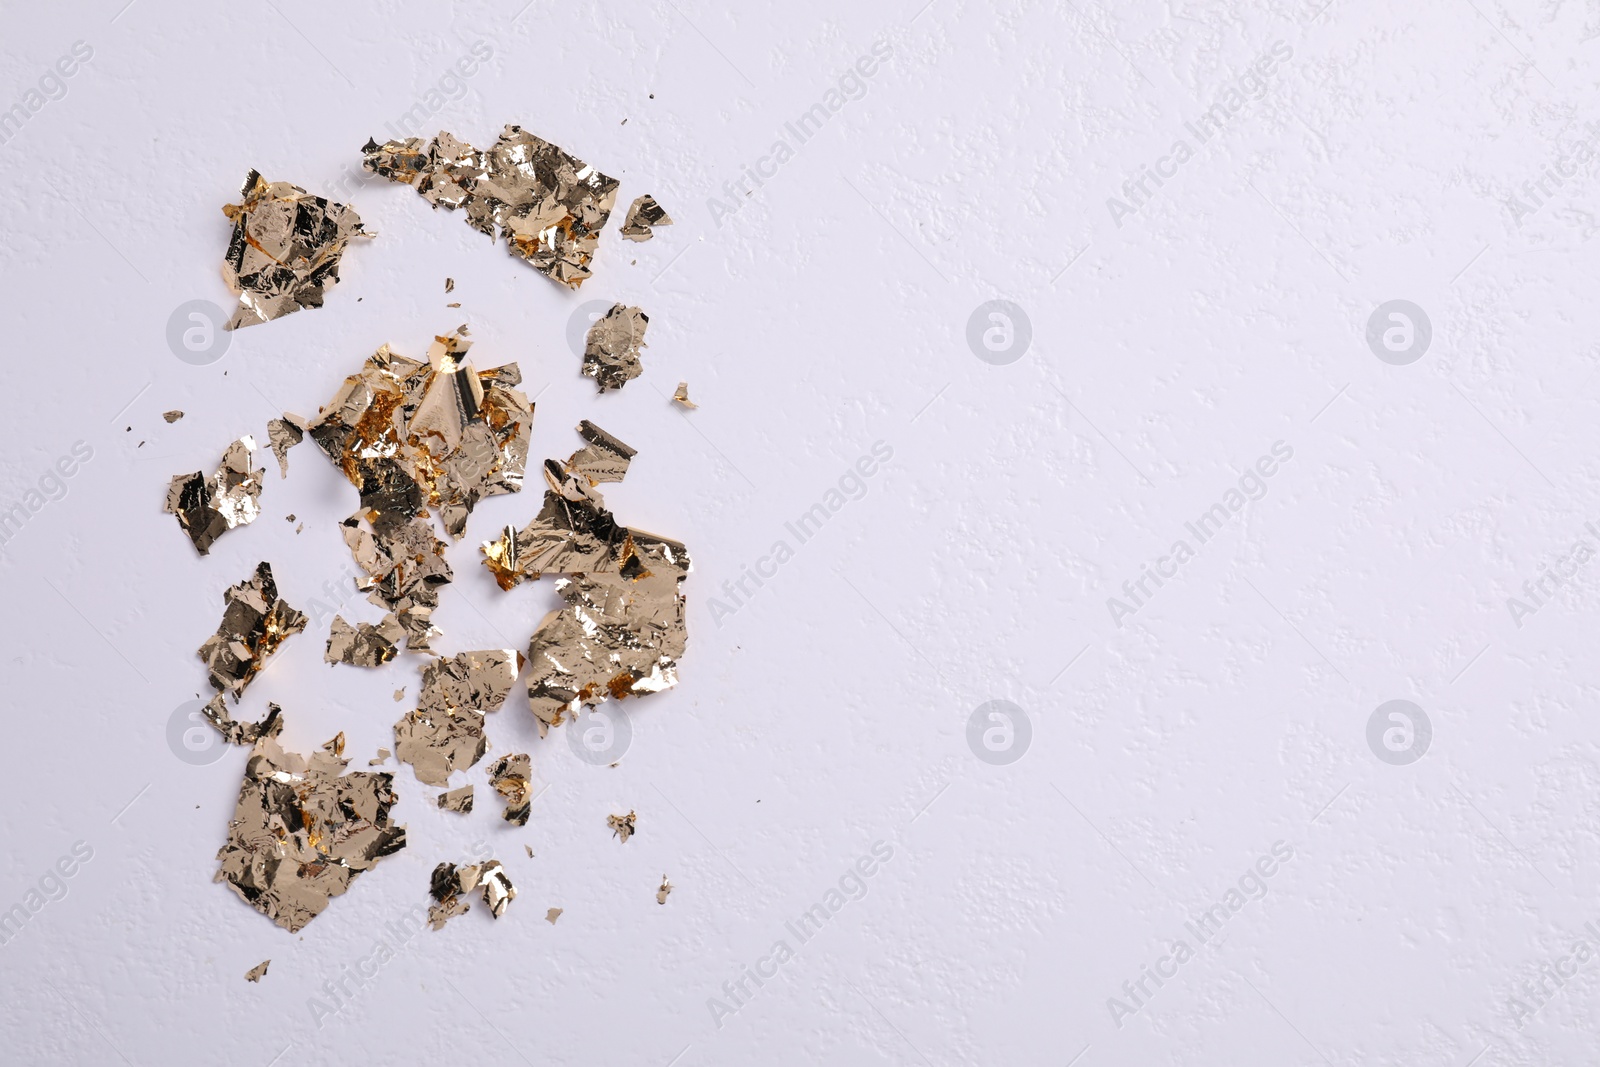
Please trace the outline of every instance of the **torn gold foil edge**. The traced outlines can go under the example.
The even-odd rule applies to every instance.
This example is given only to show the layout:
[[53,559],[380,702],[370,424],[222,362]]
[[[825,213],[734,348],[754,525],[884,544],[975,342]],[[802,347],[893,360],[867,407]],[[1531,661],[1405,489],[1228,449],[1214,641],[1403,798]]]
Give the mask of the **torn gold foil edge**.
[[236,700],[283,641],[306,628],[307,617],[278,597],[270,564],[262,561],[252,577],[227,589],[224,594],[224,613],[216,632],[201,645],[197,654],[207,664],[211,683],[216,689],[232,693]]
[[322,307],[325,291],[337,283],[339,263],[350,239],[371,236],[352,207],[309,194],[304,189],[286,182],[267,183],[257,171],[250,170],[241,189],[242,203],[225,205],[222,211],[235,224],[223,264],[223,277],[230,290],[240,296],[239,305],[223,328],[227,331],[268,321],[305,308]]
[[331,898],[345,893],[357,876],[406,845],[405,827],[392,824],[390,812],[396,802],[391,773],[345,772],[347,761],[324,749],[307,757],[284,751],[277,740],[282,718],[256,740],[249,755],[227,841],[217,854],[220,865],[215,880],[226,883],[236,894],[290,933],[299,931],[326,908]]
[[437,806],[442,810],[466,814],[473,810],[474,802],[474,786],[470,783],[457,789],[448,791],[439,795],[437,799]]
[[287,478],[287,457],[288,450],[302,441],[308,425],[307,420],[299,416],[285,412],[281,418],[269,420],[268,427],[268,437],[269,445],[280,467],[280,478]]
[[504,238],[512,255],[526,260],[548,277],[576,290],[589,275],[599,236],[615,204],[618,181],[516,125],[507,125],[493,147],[481,151],[443,131],[429,142],[417,137],[378,144],[372,139],[363,146],[364,168],[397,182],[410,185],[434,207],[461,208],[469,225],[492,238]]
[[252,435],[244,435],[228,446],[216,471],[208,478],[200,471],[172,477],[164,506],[166,512],[176,515],[180,525],[201,555],[207,555],[212,544],[225,532],[253,522],[261,512],[259,501],[266,469],[253,467],[253,458],[257,445]]
[[505,821],[518,826],[527,825],[531,809],[531,757],[527,754],[512,754],[501,758],[491,764],[488,771],[491,785],[507,803],[503,816]]
[[[508,526],[497,540],[483,543],[484,562],[503,590],[550,572],[565,574],[554,583],[566,606],[546,614],[529,645],[528,696],[542,735],[569,716],[612,697],[640,696],[675,686],[677,662],[686,647],[685,601],[680,586],[693,565],[683,544],[617,524],[596,487],[600,477],[621,476],[635,451],[589,424],[580,430],[589,444],[563,463],[550,459],[543,467],[548,487],[540,514],[519,532]],[[610,465],[597,463],[590,451],[608,439],[627,452],[608,449]]]
[[587,332],[581,373],[596,380],[599,392],[620,388],[643,372],[639,355],[640,349],[646,346],[644,339],[649,317],[640,309],[618,303],[595,320]]
[[651,195],[646,194],[635,199],[630,206],[620,231],[621,235],[630,241],[641,242],[648,240],[654,235],[652,227],[672,225],[673,221]]

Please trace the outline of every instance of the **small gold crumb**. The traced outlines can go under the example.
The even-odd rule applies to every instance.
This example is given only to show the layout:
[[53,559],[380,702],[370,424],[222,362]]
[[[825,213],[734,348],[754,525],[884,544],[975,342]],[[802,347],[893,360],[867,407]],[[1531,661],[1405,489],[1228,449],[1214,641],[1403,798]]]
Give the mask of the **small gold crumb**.
[[687,382],[679,382],[671,399],[686,408],[695,409],[698,405],[693,402],[688,397]]
[[554,925],[558,918],[563,913],[563,909],[554,907],[547,910],[546,920],[553,925]]
[[285,520],[288,522],[292,522],[296,521],[296,516],[292,513],[285,516]]
[[394,701],[398,702],[402,700],[405,693],[405,688],[394,690],[393,697]]
[[447,308],[458,308],[462,306],[460,302],[453,302],[446,304]]
[[525,849],[529,858],[534,858],[534,853],[531,846],[525,845]]
[[455,286],[454,278],[447,277],[445,281],[445,292],[447,293],[452,292]]
[[173,423],[184,417],[184,412],[180,410],[171,410],[163,413],[164,420],[169,424]]
[[626,816],[616,815],[607,816],[607,825],[613,830],[614,836],[618,836],[624,844],[636,831],[636,813],[631,810]]
[[656,899],[659,904],[664,905],[673,887],[664,873],[661,884],[656,894]]
[[248,971],[245,976],[246,980],[257,984],[261,978],[267,973],[268,967],[271,961],[268,959],[262,962]]

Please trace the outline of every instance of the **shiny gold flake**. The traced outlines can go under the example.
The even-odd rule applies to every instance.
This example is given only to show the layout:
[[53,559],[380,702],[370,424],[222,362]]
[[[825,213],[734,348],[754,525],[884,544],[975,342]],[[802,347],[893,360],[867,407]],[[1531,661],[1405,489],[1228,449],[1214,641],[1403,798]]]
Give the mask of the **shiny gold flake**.
[[268,420],[268,435],[269,445],[277,460],[280,470],[280,478],[287,478],[287,454],[289,449],[302,441],[308,425],[307,420],[291,413],[284,413],[282,418]]
[[164,510],[177,516],[181,528],[186,532],[201,555],[207,555],[211,546],[222,533],[253,522],[260,514],[259,498],[263,487],[264,468],[253,468],[253,455],[257,447],[253,436],[244,435],[228,447],[217,470],[207,478],[203,472],[174,476],[170,482]]
[[252,578],[231,587],[224,594],[225,611],[217,632],[198,649],[199,656],[208,666],[211,683],[216,689],[229,692],[237,699],[283,641],[304,629],[308,618],[278,597],[270,564],[261,561]]
[[534,407],[517,387],[522,377],[515,363],[479,372],[464,357],[471,344],[462,328],[450,335],[435,337],[425,363],[399,356],[383,345],[342,387],[307,428],[316,442],[360,492],[362,507],[377,530],[385,531],[437,509],[448,533],[458,539],[475,504],[485,497],[521,491]]
[[464,709],[459,711],[414,709],[401,718],[394,726],[396,744],[395,755],[400,762],[410,764],[418,779],[428,785],[448,787],[450,773],[471,767],[481,759],[487,750],[487,741],[483,732],[484,715],[480,712]]
[[583,476],[590,488],[603,483],[623,481],[633,456],[638,452],[588,420],[582,420],[576,430],[588,443],[569,458],[564,472]]
[[271,959],[266,959],[245,973],[245,980],[254,983],[258,983],[267,972]]
[[183,418],[185,413],[180,410],[170,410],[163,413],[163,418],[169,425]]
[[445,281],[445,292],[449,293],[453,291],[455,287],[455,282],[453,278],[447,277]]
[[223,264],[223,276],[231,291],[240,295],[239,306],[223,328],[229,330],[264,322],[307,307],[322,307],[325,291],[337,282],[340,259],[352,237],[372,237],[353,208],[308,194],[304,189],[286,182],[267,183],[257,171],[250,170],[241,189],[242,203],[224,205],[223,212],[235,224]]
[[331,664],[340,663],[365,667],[377,667],[392,660],[396,654],[398,645],[405,636],[405,631],[394,614],[388,614],[377,625],[362,623],[352,626],[336,614],[333,620],[325,652],[325,662]]
[[651,195],[646,194],[635,199],[630,206],[620,231],[623,237],[631,241],[642,242],[650,239],[653,235],[652,227],[672,225],[673,221]]
[[489,766],[490,784],[507,803],[503,818],[514,825],[526,825],[531,811],[530,787],[531,771],[531,757],[527,754],[512,754],[499,759]]
[[220,867],[215,880],[224,882],[243,899],[289,932],[299,931],[326,908],[331,898],[345,893],[357,876],[406,845],[405,828],[391,823],[390,812],[396,801],[390,773],[345,772],[347,761],[325,750],[307,757],[283,751],[276,738],[283,723],[280,716],[271,731],[260,735],[249,756],[227,842],[218,852]]
[[613,830],[613,834],[621,839],[624,844],[636,831],[636,813],[631,811],[626,815],[608,815],[606,824]]
[[438,659],[423,669],[419,706],[425,710],[453,710],[468,708],[480,711],[496,711],[502,706],[525,662],[522,652],[508,649],[495,649],[460,653],[453,657]]
[[376,766],[384,764],[392,754],[388,749],[380,747],[377,751],[377,756],[368,763],[369,766]]
[[523,258],[547,276],[576,290],[588,276],[600,233],[613,209],[619,182],[553,145],[513,125],[506,125],[494,147],[481,151],[443,131],[432,142],[417,138],[378,144],[370,139],[363,148],[365,169],[412,187],[434,207],[463,208],[468,225],[491,237],[504,237],[511,255]]
[[474,794],[474,787],[470,783],[462,787],[440,794],[437,799],[438,807],[442,810],[466,814],[473,810]]
[[556,907],[552,907],[547,910],[546,921],[554,925],[559,917],[563,914],[564,909]]
[[490,859],[481,864],[463,866],[447,863],[437,865],[430,878],[430,893],[437,903],[429,909],[429,924],[434,931],[442,928],[449,919],[467,912],[469,908],[467,897],[477,890],[496,919],[502,916],[517,892],[502,864],[497,860]]
[[686,382],[680,381],[677,386],[671,399],[685,408],[690,409],[694,409],[699,406],[690,400],[688,394],[688,387]]
[[581,373],[596,380],[599,392],[620,388],[643,371],[638,352],[645,344],[644,338],[649,318],[640,308],[617,304],[593,322],[587,334]]
[[661,905],[665,904],[669,895],[674,887],[673,887],[664,874],[660,885],[656,894],[656,901]]
[[482,546],[486,565],[504,590],[548,572],[566,573],[553,584],[567,606],[548,613],[529,643],[528,700],[543,733],[581,710],[612,697],[640,696],[675,686],[677,661],[686,647],[685,603],[680,585],[692,566],[684,545],[617,524],[596,488],[599,477],[621,476],[626,466],[597,464],[591,455],[599,441],[610,440],[623,450],[609,453],[626,460],[634,451],[592,426],[583,434],[590,443],[564,464],[550,459],[543,467],[548,489],[539,515],[519,532],[508,527],[499,538]]

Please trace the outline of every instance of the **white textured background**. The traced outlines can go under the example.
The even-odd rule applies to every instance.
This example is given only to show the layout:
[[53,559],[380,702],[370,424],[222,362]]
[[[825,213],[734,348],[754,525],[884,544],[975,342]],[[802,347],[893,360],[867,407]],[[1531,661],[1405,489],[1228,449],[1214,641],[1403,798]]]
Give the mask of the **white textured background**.
[[[1596,524],[1595,164],[1567,165],[1596,111],[1595,4],[1425,0],[1418,4],[847,4],[506,4],[253,5],[110,0],[85,9],[8,4],[0,107],[24,96],[80,40],[94,55],[0,147],[6,371],[0,508],[41,502],[0,554],[5,716],[0,910],[22,903],[77,841],[94,854],[0,949],[0,1057],[18,1063],[930,1064],[1510,1065],[1592,1063],[1600,1036],[1596,830],[1597,563],[1581,567],[1520,627],[1506,605]],[[160,504],[170,475],[214,466],[227,442],[285,409],[311,414],[380,342],[412,355],[464,320],[480,367],[516,359],[538,404],[532,459],[568,455],[587,416],[641,450],[626,483],[606,492],[620,520],[684,540],[693,552],[690,645],[678,690],[633,705],[633,746],[617,770],[579,763],[559,732],[540,742],[517,696],[489,720],[494,753],[532,750],[541,795],[526,829],[507,828],[477,766],[478,812],[440,813],[405,767],[396,778],[411,841],[293,937],[211,882],[245,753],[191,765],[168,747],[168,720],[206,685],[194,650],[218,622],[221,592],[267,558],[288,601],[305,609],[349,562],[335,526],[356,496],[308,442],[280,482],[269,455],[264,517],[199,558]],[[419,103],[478,40],[495,56],[426,121],[481,145],[517,121],[623,180],[618,206],[653,192],[678,223],[637,247],[606,233],[591,282],[568,294],[408,190],[358,176],[360,144]],[[186,300],[223,303],[224,204],[249,168],[355,204],[379,238],[353,246],[326,307],[239,332],[221,360],[196,367],[168,350],[167,319]],[[371,672],[322,665],[322,625],[291,642],[244,708],[283,703],[290,748],[345,730],[359,770],[416,689],[415,657]],[[523,644],[552,597],[539,585],[502,595],[477,563],[476,542],[537,510],[534,488],[477,510],[437,614],[444,651]],[[480,907],[354,979],[382,929],[424,899],[432,865],[487,850],[504,860],[521,894],[498,924]],[[1266,491],[1120,627],[1107,604],[1279,440],[1294,450]],[[598,398],[564,337],[584,300],[638,302],[652,317],[643,378]],[[1293,54],[1139,212],[1116,223],[1106,205],[1277,41]],[[714,621],[710,602],[879,440],[894,456],[744,607]],[[709,203],[879,40],[893,53],[854,99],[719,226]],[[1379,361],[1364,338],[1369,315],[1391,298],[1425,309],[1433,343],[1409,366]],[[1019,704],[1033,735],[1021,760],[995,767],[968,749],[968,716],[992,698]],[[1013,363],[991,366],[968,348],[968,316],[992,298],[1022,306],[1034,339]],[[1391,698],[1419,704],[1434,732],[1419,762],[1383,763],[1366,741],[1369,716]],[[1185,928],[1277,844],[1294,855],[1204,946]],[[806,945],[784,926],[826,895],[877,840],[894,854]],[[730,1017],[707,1004],[783,938],[798,954]],[[1107,1003],[1182,939],[1195,955],[1127,1018]],[[78,440],[93,450],[56,501],[27,495]],[[1558,162],[1569,175],[1521,219],[1507,200]],[[641,829],[619,847],[603,820],[632,807]],[[683,415],[664,399],[683,378],[702,408]],[[1546,962],[1576,976],[1528,993]],[[663,871],[678,888],[664,908],[652,896]]]

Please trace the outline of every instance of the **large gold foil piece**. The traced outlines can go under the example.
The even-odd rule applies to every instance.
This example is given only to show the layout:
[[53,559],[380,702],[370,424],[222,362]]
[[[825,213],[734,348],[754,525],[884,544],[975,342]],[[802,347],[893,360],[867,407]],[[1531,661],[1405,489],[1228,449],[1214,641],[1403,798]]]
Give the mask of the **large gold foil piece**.
[[376,529],[382,531],[437,509],[449,535],[460,539],[473,507],[484,497],[521,491],[534,408],[520,390],[521,372],[515,363],[477,372],[464,356],[472,343],[459,331],[435,338],[425,362],[405,358],[382,346],[339,390],[308,427],[310,435],[357,489]]
[[409,184],[434,207],[461,208],[469,225],[489,236],[504,238],[512,255],[526,260],[543,274],[575,290],[588,277],[600,234],[615,204],[618,181],[516,125],[507,125],[493,147],[482,151],[444,131],[429,142],[417,137],[379,144],[370,139],[363,148],[365,168],[399,183]]
[[223,277],[230,290],[240,296],[239,305],[223,328],[229,330],[268,321],[305,308],[322,307],[325,291],[338,281],[339,262],[351,238],[371,236],[352,207],[308,194],[306,190],[286,182],[267,183],[258,172],[251,170],[243,183],[240,204],[226,204],[222,210],[234,225],[223,266]]
[[279,598],[270,564],[262,561],[252,577],[227,589],[224,594],[225,610],[217,631],[200,646],[197,653],[207,665],[213,687],[239,697],[283,641],[304,629],[307,622],[306,616]]
[[[677,683],[677,662],[686,648],[685,601],[680,587],[692,564],[683,544],[617,524],[596,488],[602,478],[619,481],[634,450],[589,423],[579,429],[589,444],[563,463],[551,459],[543,466],[548,487],[540,514],[520,531],[507,527],[496,540],[483,543],[484,562],[503,589],[510,590],[524,580],[536,580],[548,571],[565,575],[554,582],[566,606],[547,614],[530,641],[527,692],[542,735],[582,709],[613,697],[640,696],[669,688]],[[610,460],[603,464],[595,458],[602,441]]]
[[581,373],[596,380],[599,392],[620,388],[643,372],[638,352],[645,346],[644,338],[649,319],[641,309],[618,303],[594,321],[587,333]]
[[642,242],[650,239],[654,235],[652,227],[672,225],[673,221],[651,195],[646,194],[635,199],[629,208],[620,232],[623,237],[631,241]]
[[224,882],[245,901],[291,933],[299,931],[326,908],[331,898],[345,893],[356,877],[406,845],[405,827],[392,824],[391,810],[396,801],[392,773],[344,771],[348,761],[325,749],[307,757],[284,751],[277,740],[282,718],[256,740],[248,758],[226,844],[218,852],[220,867],[214,880]]
[[253,458],[257,445],[252,435],[244,435],[228,446],[217,470],[207,478],[201,471],[172,477],[163,510],[174,515],[201,555],[207,555],[214,541],[227,531],[253,522],[261,512],[259,500],[266,469],[253,467]]
[[381,517],[371,511],[354,514],[341,524],[344,538],[364,576],[356,580],[357,589],[368,592],[369,602],[388,608],[403,631],[408,649],[415,651],[430,651],[429,642],[441,632],[431,622],[432,613],[438,602],[439,588],[452,580],[453,574],[444,557],[444,545],[425,516],[415,516],[401,523],[383,524],[373,521]]

